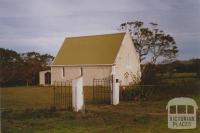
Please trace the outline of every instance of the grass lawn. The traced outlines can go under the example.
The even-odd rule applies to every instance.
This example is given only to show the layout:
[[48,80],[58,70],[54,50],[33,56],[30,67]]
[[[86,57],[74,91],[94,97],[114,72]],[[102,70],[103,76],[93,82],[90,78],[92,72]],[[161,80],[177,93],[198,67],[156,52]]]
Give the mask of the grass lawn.
[[[111,133],[109,132],[118,133],[161,133],[165,132],[174,133],[200,133],[200,114],[198,110],[197,118],[197,128],[193,130],[173,130],[167,128],[167,115],[166,106],[168,99],[158,101],[136,102],[121,102],[118,106],[107,105],[103,105],[93,104],[89,102],[86,103],[86,113],[76,113],[63,111],[51,112],[47,110],[52,104],[53,100],[53,95],[52,88],[48,87],[15,87],[11,88],[1,88],[1,107],[4,111],[2,113],[1,119],[2,133],[68,133],[66,132],[85,133],[91,132],[98,133]],[[92,88],[85,88],[85,96],[88,102],[91,98]],[[196,101],[200,108],[200,96],[193,97]]]

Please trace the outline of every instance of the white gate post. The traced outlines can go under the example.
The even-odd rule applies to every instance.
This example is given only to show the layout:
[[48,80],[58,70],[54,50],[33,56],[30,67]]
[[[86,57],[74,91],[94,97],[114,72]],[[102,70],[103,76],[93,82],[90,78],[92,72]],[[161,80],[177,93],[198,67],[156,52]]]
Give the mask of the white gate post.
[[75,79],[72,81],[72,106],[74,111],[77,112],[82,110],[83,108],[84,110],[84,103],[83,88],[83,77],[79,77]]
[[111,102],[114,106],[115,105],[119,104],[119,85],[118,81],[116,81],[115,73],[116,74],[115,66],[112,66],[112,70],[111,75],[113,76],[112,79],[112,86],[111,84],[112,91],[111,89],[112,93],[112,96],[111,99],[112,97]]
[[118,105],[119,103],[119,83],[115,81],[114,81],[113,85],[113,89],[112,94],[113,92],[113,99],[112,102],[113,100],[112,104],[114,105]]

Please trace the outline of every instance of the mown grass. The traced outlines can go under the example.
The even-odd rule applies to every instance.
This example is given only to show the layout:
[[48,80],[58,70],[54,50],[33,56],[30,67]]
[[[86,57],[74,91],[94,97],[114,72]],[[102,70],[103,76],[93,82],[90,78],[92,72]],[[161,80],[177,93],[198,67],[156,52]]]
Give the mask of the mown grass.
[[[34,87],[14,87],[0,88],[1,96],[1,108],[4,109],[8,110],[11,109],[17,110],[32,109],[46,109],[52,106],[53,104],[53,87],[42,87],[36,86]],[[92,93],[93,93],[92,89],[94,88],[88,86],[86,87],[84,87],[84,91],[85,101],[87,102],[91,102],[92,98]]]
[[[90,133],[88,132],[97,133],[163,133],[200,133],[200,113],[198,110],[197,119],[197,128],[193,130],[173,130],[167,128],[167,115],[166,106],[169,99],[164,98],[159,100],[135,101],[120,102],[120,104],[116,106],[111,105],[95,104],[91,103],[92,95],[92,87],[88,87],[84,88],[84,95],[86,98],[86,109],[85,113],[77,113],[66,111],[53,111],[49,109],[53,102],[53,89],[50,87],[13,87],[9,88],[1,88],[1,122],[2,133],[66,133],[70,132],[77,133]],[[200,94],[191,94],[187,96],[195,99],[200,108]]]
[[1,108],[8,109],[15,109],[20,110],[30,108],[49,108],[53,103],[53,91],[52,87],[10,87],[8,88],[1,88]]

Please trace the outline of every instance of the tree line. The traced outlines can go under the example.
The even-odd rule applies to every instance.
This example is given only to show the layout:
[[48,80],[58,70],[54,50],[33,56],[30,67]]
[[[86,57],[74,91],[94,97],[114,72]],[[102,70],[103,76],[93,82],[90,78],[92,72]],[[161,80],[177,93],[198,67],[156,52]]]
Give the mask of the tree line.
[[177,60],[170,63],[164,64],[157,64],[156,67],[157,71],[162,74],[166,73],[170,73],[168,74],[173,73],[171,74],[176,73],[196,73],[196,76],[199,77],[200,77],[200,59],[196,58],[198,59],[192,59],[184,61],[181,61]]
[[49,66],[54,58],[52,55],[48,54],[41,54],[36,52],[18,53],[15,51],[7,49],[1,48],[0,49],[0,85],[3,86],[9,86],[28,85],[37,85],[39,82],[39,72],[43,70],[47,70],[50,69],[50,66]]

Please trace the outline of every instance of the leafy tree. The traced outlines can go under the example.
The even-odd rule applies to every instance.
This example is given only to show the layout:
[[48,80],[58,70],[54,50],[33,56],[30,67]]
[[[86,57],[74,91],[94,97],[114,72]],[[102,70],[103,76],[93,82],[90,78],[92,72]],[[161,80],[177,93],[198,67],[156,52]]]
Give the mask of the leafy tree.
[[19,72],[18,69],[20,66],[22,59],[21,61],[20,55],[16,52],[11,50],[7,50],[2,48],[0,48],[0,82],[1,84],[5,82],[11,81],[18,78],[17,76]]
[[168,34],[167,34],[163,31],[159,29],[158,28],[158,24],[152,23],[148,24],[150,25],[150,28],[144,26],[144,23],[140,21],[136,21],[134,22],[130,22],[122,23],[120,26],[120,30],[129,32],[131,36],[137,51],[139,53],[140,59],[141,62],[145,60],[147,57],[150,58],[150,62],[154,64],[158,62],[159,58],[165,60],[172,60],[175,58],[178,51],[177,48],[174,38]]
[[1,86],[5,86],[22,85],[26,85],[24,84],[30,85],[34,85],[38,84],[39,80],[39,73],[40,71],[50,69],[49,65],[53,59],[53,56],[46,54],[42,55],[36,52],[32,52],[24,53],[20,54],[14,51],[6,49],[0,48],[1,58],[0,63],[0,80]]
[[50,69],[49,64],[50,66],[51,61],[53,60],[53,56],[47,54],[41,55],[39,53],[35,52],[27,52],[29,53],[25,53],[21,54],[21,57],[23,61],[24,67],[25,74],[24,72],[23,74],[24,80],[26,80],[27,85],[30,84],[38,84],[39,79],[38,76],[39,78],[39,73],[40,71]]

